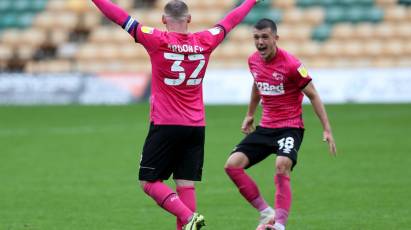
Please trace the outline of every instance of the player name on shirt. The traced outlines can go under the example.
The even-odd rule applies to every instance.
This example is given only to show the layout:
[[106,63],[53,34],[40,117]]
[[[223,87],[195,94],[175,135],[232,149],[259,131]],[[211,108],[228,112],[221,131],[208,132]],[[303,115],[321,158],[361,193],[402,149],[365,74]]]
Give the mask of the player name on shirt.
[[191,45],[187,44],[181,45],[168,44],[168,48],[173,52],[178,53],[202,53],[204,50],[204,48],[200,46],[196,45]]

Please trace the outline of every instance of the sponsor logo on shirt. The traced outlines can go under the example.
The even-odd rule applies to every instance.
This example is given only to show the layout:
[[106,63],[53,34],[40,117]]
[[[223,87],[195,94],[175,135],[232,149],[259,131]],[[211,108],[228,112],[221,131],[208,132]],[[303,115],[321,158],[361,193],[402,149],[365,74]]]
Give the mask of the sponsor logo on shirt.
[[154,28],[145,26],[142,26],[141,29],[142,32],[148,34],[153,34],[154,30]]
[[261,95],[281,95],[285,93],[284,87],[283,83],[282,83],[278,85],[272,85],[266,82],[256,82],[258,88]]
[[217,35],[221,32],[221,28],[219,27],[216,27],[212,28],[208,30],[213,36]]
[[306,78],[308,76],[308,72],[306,68],[305,68],[303,64],[302,63],[298,69],[297,69],[300,74],[303,78]]

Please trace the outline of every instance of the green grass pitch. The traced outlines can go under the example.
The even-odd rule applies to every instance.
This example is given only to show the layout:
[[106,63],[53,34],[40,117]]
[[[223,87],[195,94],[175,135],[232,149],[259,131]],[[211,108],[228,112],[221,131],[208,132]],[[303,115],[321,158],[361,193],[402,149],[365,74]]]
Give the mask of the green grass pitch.
[[[0,230],[141,230],[146,229],[169,230],[174,229],[174,218],[162,210],[142,192],[137,183],[137,171],[141,149],[148,129],[148,105],[126,106],[0,107]],[[299,162],[292,175],[293,203],[287,230],[365,230],[391,229],[400,230],[411,229],[411,104],[396,105],[331,105],[327,108],[333,127],[339,153],[336,158],[329,157],[326,144],[322,142],[321,127],[310,106],[304,106],[304,115],[306,126],[305,138],[299,154]],[[205,215],[208,230],[248,230],[255,229],[258,217],[256,212],[244,201],[224,172],[223,166],[229,153],[242,137],[240,125],[246,110],[246,106],[207,106],[206,155],[203,181],[197,185],[199,211]],[[274,156],[249,171],[260,186],[260,190],[268,202],[273,203]]]

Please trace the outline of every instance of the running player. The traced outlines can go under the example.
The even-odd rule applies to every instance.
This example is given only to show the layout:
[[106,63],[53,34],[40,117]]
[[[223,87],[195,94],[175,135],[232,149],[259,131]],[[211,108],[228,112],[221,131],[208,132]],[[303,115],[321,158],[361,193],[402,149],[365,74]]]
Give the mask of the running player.
[[[204,217],[196,212],[195,181],[201,181],[203,162],[205,127],[204,108],[202,92],[202,82],[209,59],[211,53],[234,27],[242,21],[258,0],[246,0],[239,6],[233,10],[223,19],[210,29],[195,33],[188,33],[188,25],[192,19],[187,6],[182,0],[171,0],[165,5],[162,20],[166,27],[167,31],[162,31],[152,27],[144,26],[122,9],[108,0],[93,0],[96,6],[111,20],[121,26],[139,43],[144,46],[150,56],[152,67],[151,103],[150,116],[150,128],[143,149],[139,172],[139,180],[144,192],[155,200],[159,206],[177,217],[177,229],[200,229],[204,224]],[[177,194],[162,181],[167,179],[172,175],[176,185]]]
[[[336,155],[336,147],[326,112],[322,102],[306,70],[299,60],[284,50],[277,47],[276,43],[278,39],[276,23],[269,19],[262,19],[256,23],[253,33],[257,51],[248,58],[249,68],[254,79],[248,111],[242,125],[242,131],[247,135],[236,147],[226,162],[225,171],[238,188],[242,196],[255,208],[260,212],[260,220],[257,229],[269,229],[284,230],[287,221],[291,203],[290,172],[297,162],[297,153],[303,140],[304,128],[302,117],[302,102],[304,94],[308,97],[323,127],[323,140],[328,142],[330,153]],[[266,203],[253,179],[243,170],[249,168],[263,160],[273,153],[277,154],[275,182],[276,191],[275,196],[275,210]],[[253,126],[254,114],[261,98],[262,112],[261,124],[254,130]]]

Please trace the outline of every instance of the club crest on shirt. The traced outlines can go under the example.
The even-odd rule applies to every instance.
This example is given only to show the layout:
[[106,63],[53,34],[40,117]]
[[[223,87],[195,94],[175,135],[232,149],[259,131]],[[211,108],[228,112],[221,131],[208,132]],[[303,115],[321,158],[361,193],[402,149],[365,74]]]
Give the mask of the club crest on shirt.
[[141,29],[142,32],[148,34],[153,34],[154,30],[154,28],[145,26],[142,26]]
[[273,72],[272,77],[273,75],[274,80],[283,82],[284,78],[284,75],[278,72]]
[[297,69],[300,74],[303,78],[306,78],[308,76],[308,72],[306,68],[305,68],[303,64],[301,64],[298,69]]

